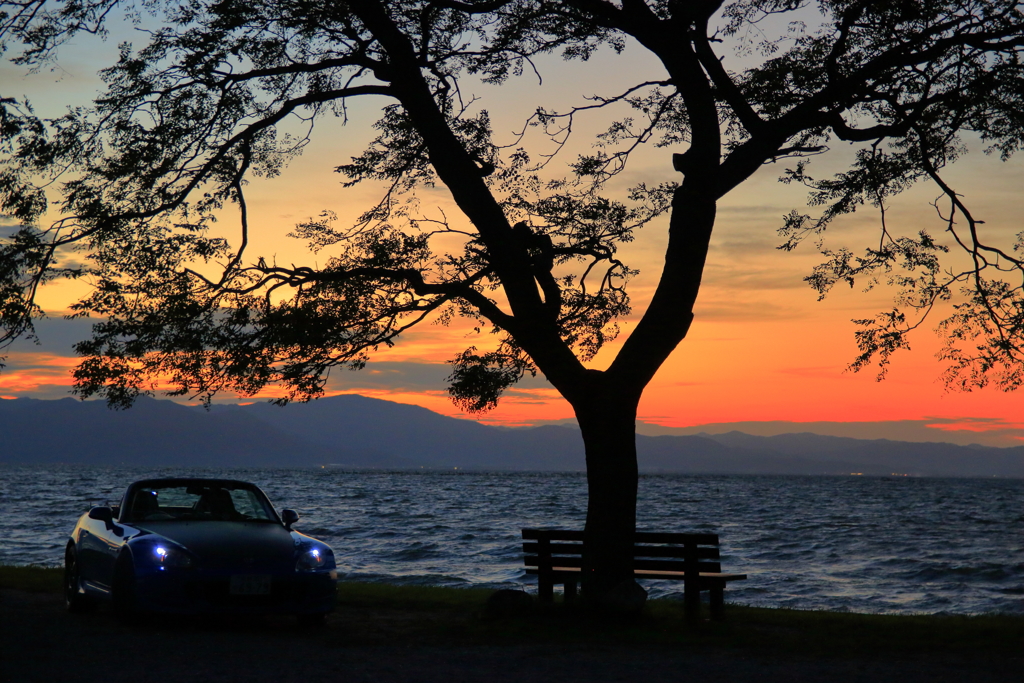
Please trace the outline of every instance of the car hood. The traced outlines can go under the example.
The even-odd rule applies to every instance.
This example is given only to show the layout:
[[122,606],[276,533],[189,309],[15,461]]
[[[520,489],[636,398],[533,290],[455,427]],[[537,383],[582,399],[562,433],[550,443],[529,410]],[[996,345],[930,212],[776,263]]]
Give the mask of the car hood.
[[289,564],[294,560],[295,542],[290,532],[277,523],[210,521],[169,521],[146,524],[145,531],[162,537],[182,546],[195,555],[203,566],[229,565],[236,567],[256,569],[270,565]]

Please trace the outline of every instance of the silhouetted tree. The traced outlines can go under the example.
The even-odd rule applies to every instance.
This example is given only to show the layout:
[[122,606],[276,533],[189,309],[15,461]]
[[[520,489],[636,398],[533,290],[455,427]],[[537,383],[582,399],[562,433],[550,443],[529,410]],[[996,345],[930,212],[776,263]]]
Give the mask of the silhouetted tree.
[[[74,311],[101,316],[92,339],[78,344],[77,392],[127,407],[138,393],[169,381],[173,394],[209,397],[222,388],[253,396],[270,383],[284,384],[292,400],[316,397],[331,367],[357,366],[421,320],[468,317],[497,341],[483,350],[471,347],[454,358],[450,394],[464,410],[486,410],[524,374],[540,371],[574,408],[585,441],[589,486],[583,595],[596,600],[632,588],[630,551],[638,490],[634,418],[643,389],[690,328],[718,202],[766,163],[791,160],[782,181],[807,184],[819,217],[793,211],[781,229],[784,250],[820,233],[836,218],[868,203],[883,211],[879,241],[861,254],[830,250],[808,281],[824,295],[835,283],[888,275],[900,289],[897,309],[862,323],[855,367],[886,362],[939,300],[956,299],[953,315],[942,321],[951,384],[1016,388],[1022,380],[1022,241],[1001,250],[982,238],[981,224],[943,178],[943,169],[976,140],[1007,158],[1020,146],[1024,124],[1022,6],[1008,0],[741,0],[727,4],[714,0],[452,0],[320,2],[301,0],[184,0],[153,3],[24,0],[3,3],[2,31],[18,65],[43,66],[71,36],[102,32],[117,4],[149,30],[141,50],[125,44],[116,63],[101,73],[107,89],[91,106],[41,121],[24,101],[2,100],[2,210],[26,226],[4,238],[0,255],[0,311],[8,338],[31,333],[36,289],[51,278],[88,276],[94,287]],[[284,265],[245,254],[248,230],[245,187],[250,176],[273,176],[316,135],[315,121],[344,116],[351,101],[368,98],[382,107],[375,138],[364,152],[337,168],[348,184],[381,181],[387,191],[354,225],[340,225],[329,212],[292,228],[313,252],[327,251],[323,265]],[[534,58],[549,52],[584,61],[597,49],[646,50],[662,65],[656,73],[638,73],[634,86],[562,112],[539,107],[529,122],[563,143],[576,116],[626,105],[634,114],[609,121],[594,153],[576,158],[566,179],[547,176],[543,156],[493,139],[488,111],[470,97],[471,82],[502,83],[534,68]],[[625,285],[633,272],[617,258],[617,247],[653,218],[668,212],[668,244],[657,290],[633,331],[604,371],[584,365],[618,332],[614,320],[631,311]],[[883,220],[887,200],[920,180],[936,184],[948,242],[969,256],[964,268],[940,269],[941,244],[926,232],[902,236]],[[665,183],[634,188],[620,200],[603,197],[605,185],[643,144],[667,148]],[[417,189],[439,184],[447,188],[466,220],[429,220],[416,210]],[[807,161],[839,139],[858,149],[848,170],[826,179],[811,177]],[[242,228],[235,246],[207,232],[215,214],[235,206]],[[44,228],[38,224],[51,203],[47,191],[59,194],[59,218]],[[284,135],[282,125],[305,124],[306,134]],[[784,25],[777,39],[762,25]]]

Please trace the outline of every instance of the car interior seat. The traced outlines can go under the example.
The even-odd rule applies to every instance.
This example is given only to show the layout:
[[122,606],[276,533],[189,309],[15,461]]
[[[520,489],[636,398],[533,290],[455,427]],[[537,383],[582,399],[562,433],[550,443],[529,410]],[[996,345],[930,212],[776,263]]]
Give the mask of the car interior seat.
[[144,489],[136,492],[132,506],[132,517],[137,520],[142,520],[146,519],[148,515],[155,513],[159,510],[158,492],[148,489]]
[[209,513],[213,518],[228,520],[233,519],[238,516],[237,512],[229,492],[223,489],[211,489],[204,492],[196,507],[197,512]]

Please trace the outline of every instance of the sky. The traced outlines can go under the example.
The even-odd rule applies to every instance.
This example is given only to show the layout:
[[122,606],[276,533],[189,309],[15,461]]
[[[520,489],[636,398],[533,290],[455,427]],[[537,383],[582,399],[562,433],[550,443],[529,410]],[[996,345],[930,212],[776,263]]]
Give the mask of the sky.
[[[649,434],[741,430],[761,434],[803,431],[849,436],[1010,446],[1024,444],[1024,392],[1005,393],[992,389],[964,393],[947,391],[939,379],[937,315],[911,337],[912,351],[897,354],[884,382],[870,369],[855,374],[845,369],[857,354],[852,319],[868,318],[891,306],[892,291],[838,288],[822,301],[803,280],[820,258],[810,243],[790,254],[777,249],[782,216],[794,209],[807,211],[804,191],[778,183],[783,165],[768,166],[720,202],[717,223],[692,330],[646,389],[639,411],[639,431]],[[396,347],[376,354],[364,371],[335,370],[328,381],[328,393],[352,393],[419,405],[448,415],[512,426],[571,420],[572,409],[542,377],[527,378],[504,396],[498,408],[484,415],[464,416],[446,398],[447,361],[474,341],[466,326],[423,325],[404,336]],[[377,200],[379,188],[358,186],[343,192],[333,168],[361,150],[374,133],[370,127],[383,101],[356,107],[347,125],[327,120],[314,131],[314,143],[275,180],[254,182],[247,191],[253,244],[248,253],[268,255],[287,262],[311,259],[300,243],[284,236],[295,224],[328,209],[350,219]],[[480,107],[490,110],[498,140],[508,142],[537,105],[559,108],[582,103],[585,96],[614,94],[642,72],[659,76],[659,69],[632,46],[621,57],[603,53],[584,65],[545,60],[539,64],[543,82],[530,74],[500,87],[472,85]],[[88,321],[65,321],[60,316],[78,292],[64,285],[47,288],[40,299],[51,317],[40,324],[40,345],[18,342],[0,373],[0,397],[58,398],[70,395],[70,371],[77,361],[70,344],[88,335]],[[56,71],[30,75],[6,62],[0,68],[3,95],[26,96],[41,113],[59,113],[65,106],[86,103],[101,85],[94,73],[112,58],[118,37],[102,44],[84,36],[62,54]],[[997,241],[1008,247],[1021,227],[1024,158],[1004,162],[975,151],[956,165],[948,177]],[[655,285],[666,240],[666,219],[653,221],[621,252],[624,261],[641,272],[629,286],[635,313],[622,321],[623,334],[597,357],[592,367],[605,367],[636,321]],[[941,236],[942,226],[931,204],[939,192],[919,186],[895,199],[888,208],[888,221],[910,235],[923,227]],[[640,153],[609,190],[620,192],[639,181],[654,183],[678,179],[671,166],[672,148]],[[837,222],[827,233],[828,245],[862,249],[877,239],[878,215],[862,211]],[[588,135],[601,129],[602,120],[584,119],[561,160],[567,162],[589,147]],[[444,189],[423,193],[423,213],[458,214]],[[851,150],[837,147],[811,165],[817,175],[841,170]],[[232,237],[229,216],[222,228]]]

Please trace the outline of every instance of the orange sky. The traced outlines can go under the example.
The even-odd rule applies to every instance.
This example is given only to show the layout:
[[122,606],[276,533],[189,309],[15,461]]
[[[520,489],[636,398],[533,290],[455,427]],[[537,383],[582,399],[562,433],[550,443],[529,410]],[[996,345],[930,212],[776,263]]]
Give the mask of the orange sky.
[[[692,331],[648,388],[639,411],[642,421],[667,427],[757,421],[865,423],[914,420],[947,434],[956,429],[999,432],[1002,446],[1024,442],[1024,392],[948,393],[937,380],[941,369],[934,356],[938,343],[928,324],[912,338],[913,352],[897,355],[887,380],[877,383],[872,373],[851,374],[843,370],[856,354],[851,319],[871,317],[890,303],[885,291],[837,290],[822,303],[802,280],[817,260],[812,244],[792,255],[775,250],[782,215],[805,206],[802,191],[776,182],[782,165],[767,168],[723,201]],[[254,255],[275,255],[284,262],[308,258],[298,242],[283,237],[296,223],[327,208],[352,217],[376,199],[376,188],[360,187],[344,192],[331,169],[361,149],[380,101],[356,110],[347,128],[328,121],[316,131],[315,144],[277,180],[254,182],[248,191]],[[364,372],[335,371],[328,388],[333,392],[351,392],[421,405],[446,414],[458,414],[444,393],[445,361],[473,342],[464,329],[423,326],[393,349],[379,354]],[[580,102],[583,95],[614,93],[640,70],[652,68],[634,49],[621,58],[602,56],[585,66],[545,63],[543,86],[528,77],[500,89],[480,86],[475,89],[492,115],[500,142],[539,104],[555,107]],[[971,207],[1004,246],[1011,246],[1021,216],[1024,160],[1001,161],[978,153],[967,157],[950,176]],[[88,331],[79,323],[53,321],[41,328],[43,348],[18,344],[0,375],[0,396],[54,398],[67,394],[72,339]],[[66,53],[58,71],[30,76],[5,63],[0,69],[5,95],[27,95],[41,111],[57,113],[63,105],[80,103],[100,86],[92,74],[113,52],[115,40],[99,50],[80,51],[89,41],[82,37],[76,52]],[[569,407],[541,378],[515,387],[496,410],[479,418],[494,423],[521,424],[572,417]],[[653,222],[623,252],[623,260],[642,271],[631,287],[635,310],[641,311],[656,278],[665,238],[665,220]],[[930,203],[938,192],[919,187],[892,203],[889,219],[911,234],[921,227],[942,233]],[[638,181],[661,182],[674,179],[669,149],[648,151],[637,158],[617,184],[619,190]],[[864,210],[830,228],[829,244],[863,248],[873,241],[878,218]],[[422,211],[444,210],[449,217],[456,214],[445,190],[425,193]],[[67,287],[44,292],[44,306],[57,313],[68,303]],[[815,160],[812,170],[839,169],[846,150],[838,149],[830,158]],[[599,124],[581,121],[579,142]],[[610,359],[614,344],[594,362],[599,367]],[[632,320],[622,326],[628,335]]]

